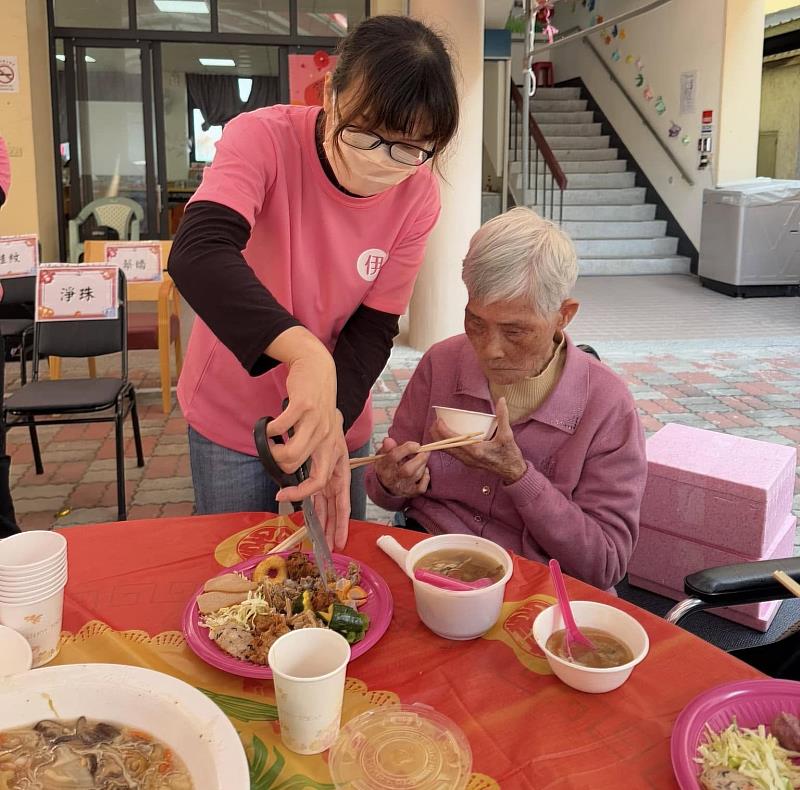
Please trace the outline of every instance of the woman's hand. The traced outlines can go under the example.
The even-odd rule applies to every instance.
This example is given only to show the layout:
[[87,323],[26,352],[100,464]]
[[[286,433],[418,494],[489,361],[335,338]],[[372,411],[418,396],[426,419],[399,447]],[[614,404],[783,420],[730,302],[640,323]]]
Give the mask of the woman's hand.
[[[500,398],[496,405],[497,429],[493,439],[475,444],[444,451],[467,466],[484,469],[498,475],[506,485],[517,481],[527,472],[527,465],[515,441],[510,424],[508,408],[504,398]],[[433,439],[440,440],[456,436],[442,421],[437,419],[431,429]]]
[[395,440],[387,437],[383,442],[379,452],[385,456],[375,462],[375,471],[381,485],[391,494],[398,497],[411,498],[420,495],[426,491],[430,482],[430,472],[427,466],[430,453],[418,453],[420,446],[417,442],[406,442],[399,446]]
[[292,327],[281,334],[267,349],[267,354],[286,363],[289,370],[287,381],[288,407],[268,425],[268,436],[286,435],[291,428],[294,434],[283,444],[273,444],[271,448],[274,459],[284,471],[292,473],[310,458],[310,473],[308,479],[299,485],[282,489],[277,496],[277,501],[298,501],[314,495],[315,508],[331,545],[341,548],[346,541],[350,508],[349,494],[350,474],[347,449],[342,428],[343,418],[336,408],[336,369],[330,353],[316,337],[303,327]]

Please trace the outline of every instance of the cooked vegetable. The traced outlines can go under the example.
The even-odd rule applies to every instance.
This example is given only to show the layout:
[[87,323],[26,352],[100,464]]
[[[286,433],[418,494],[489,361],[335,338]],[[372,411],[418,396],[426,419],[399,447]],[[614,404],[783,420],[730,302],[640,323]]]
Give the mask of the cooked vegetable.
[[765,725],[760,725],[755,729],[739,728],[735,719],[724,731],[715,734],[707,724],[707,742],[699,746],[699,757],[694,759],[706,770],[718,768],[730,769],[753,781],[756,787],[766,790],[793,790],[800,785],[800,770],[791,762],[792,758],[800,757],[799,753],[789,751],[781,747],[776,738],[767,732]]
[[333,609],[329,624],[330,629],[339,633],[346,638],[349,643],[353,644],[361,640],[369,626],[369,617],[364,613],[360,613],[351,607],[340,603],[334,603],[332,606]]

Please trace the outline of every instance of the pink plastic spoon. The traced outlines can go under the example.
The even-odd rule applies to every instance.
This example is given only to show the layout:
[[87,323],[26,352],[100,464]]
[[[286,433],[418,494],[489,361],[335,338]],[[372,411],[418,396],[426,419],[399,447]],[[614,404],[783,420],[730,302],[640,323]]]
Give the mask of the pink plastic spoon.
[[492,580],[488,578],[482,578],[471,582],[467,582],[452,578],[432,571],[417,568],[414,572],[414,577],[418,580],[440,588],[455,591],[466,591],[485,588],[493,584]]
[[560,566],[557,560],[551,559],[548,563],[560,610],[566,631],[564,641],[567,653],[571,657],[573,653],[572,647],[577,644],[592,650],[596,649],[594,643],[580,631],[574,619]]

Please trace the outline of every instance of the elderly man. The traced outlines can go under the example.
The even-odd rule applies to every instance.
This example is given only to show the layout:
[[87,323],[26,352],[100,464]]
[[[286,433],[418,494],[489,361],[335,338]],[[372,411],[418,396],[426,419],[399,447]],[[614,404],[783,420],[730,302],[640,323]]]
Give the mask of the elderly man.
[[[644,438],[635,406],[625,383],[610,369],[574,345],[564,331],[578,310],[578,302],[569,296],[577,278],[576,252],[569,238],[558,227],[525,208],[517,208],[486,223],[473,237],[461,272],[468,291],[464,333],[434,345],[423,357],[408,385],[381,451],[386,456],[368,470],[366,486],[371,499],[381,507],[404,512],[409,526],[431,533],[475,533],[532,560],[558,559],[566,572],[600,588],[610,588],[623,577],[638,535],[639,510],[646,477]],[[496,413],[499,423],[493,439],[450,451],[415,454],[421,444],[453,435],[435,416],[433,405]]]

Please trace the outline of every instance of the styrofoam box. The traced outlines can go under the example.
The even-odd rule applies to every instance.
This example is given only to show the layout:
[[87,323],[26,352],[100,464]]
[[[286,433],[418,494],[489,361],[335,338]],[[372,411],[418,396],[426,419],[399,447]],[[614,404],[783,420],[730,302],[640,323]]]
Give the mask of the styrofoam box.
[[797,457],[796,448],[671,423],[665,426],[647,441],[648,477],[641,510],[640,522],[669,533],[726,548],[743,556],[754,558],[764,556],[785,523],[785,514],[791,510]]
[[[790,514],[783,521],[783,527],[762,557],[747,558],[723,549],[662,532],[640,524],[639,541],[628,566],[628,576],[630,584],[676,600],[685,599],[684,580],[687,575],[709,568],[763,559],[778,559],[792,556],[797,518]],[[710,610],[716,614],[760,631],[767,631],[781,602],[774,601]]]

